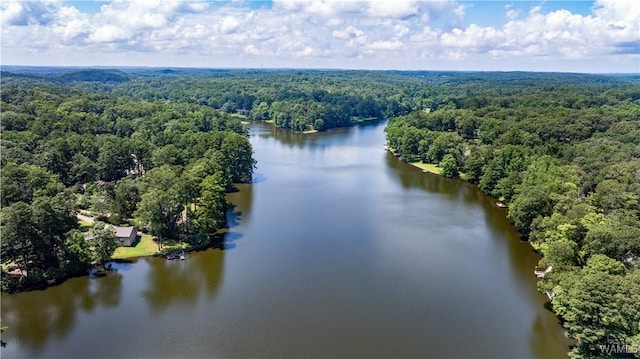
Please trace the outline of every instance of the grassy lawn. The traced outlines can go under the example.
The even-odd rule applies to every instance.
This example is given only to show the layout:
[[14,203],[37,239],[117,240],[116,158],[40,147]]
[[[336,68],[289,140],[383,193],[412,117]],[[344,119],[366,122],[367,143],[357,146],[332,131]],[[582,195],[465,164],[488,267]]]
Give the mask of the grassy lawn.
[[78,222],[80,226],[80,231],[83,232],[87,231],[92,228],[93,224],[87,221],[81,220],[78,221]]
[[434,164],[430,164],[419,162],[411,162],[411,166],[412,165],[428,172],[440,175],[442,174],[442,168]]
[[241,114],[237,113],[233,113],[229,115],[231,116],[229,117],[240,119],[246,119],[247,117],[248,116]]
[[143,234],[142,237],[134,247],[118,247],[111,258],[116,259],[121,259],[144,256],[149,256],[154,254],[159,253],[157,244],[153,239],[151,235],[147,234]]
[[[118,247],[113,254],[112,259],[122,259],[155,255],[160,253],[157,243],[150,234],[143,234],[139,242],[133,247]],[[163,241],[163,252],[179,251],[181,249],[189,250],[190,246],[179,241],[170,239]]]

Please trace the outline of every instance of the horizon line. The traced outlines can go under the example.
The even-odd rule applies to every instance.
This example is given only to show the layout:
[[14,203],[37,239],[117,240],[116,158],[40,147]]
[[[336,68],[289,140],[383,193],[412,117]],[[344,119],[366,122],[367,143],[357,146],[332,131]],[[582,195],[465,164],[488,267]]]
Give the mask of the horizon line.
[[392,68],[386,69],[356,68],[324,67],[233,67],[179,66],[138,65],[30,65],[8,64],[0,64],[0,70],[6,67],[19,68],[55,68],[94,69],[98,68],[103,69],[167,69],[190,70],[248,70],[261,71],[259,70],[272,71],[276,70],[285,71],[340,71],[401,72],[447,72],[470,73],[532,73],[565,74],[615,75],[640,75],[640,72],[588,72],[552,70],[470,70],[440,69],[396,69]]

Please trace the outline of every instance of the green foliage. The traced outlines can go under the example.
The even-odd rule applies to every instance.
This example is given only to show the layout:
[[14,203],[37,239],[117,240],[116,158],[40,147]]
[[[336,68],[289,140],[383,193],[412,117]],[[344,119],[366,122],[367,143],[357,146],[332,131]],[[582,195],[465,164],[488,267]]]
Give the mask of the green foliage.
[[[193,101],[194,97],[177,94],[171,99],[157,99],[144,93],[148,82],[127,81],[140,75],[106,70],[86,71],[27,77],[8,74],[0,79],[0,114],[2,118],[1,179],[2,261],[6,266],[23,271],[23,276],[3,274],[3,288],[14,290],[41,285],[83,272],[89,264],[108,261],[119,243],[114,239],[111,227],[93,228],[87,242],[77,231],[76,208],[90,209],[102,220],[114,223],[134,221],[140,223],[157,235],[161,244],[163,239],[189,238],[197,234],[189,229],[190,217],[197,209],[205,179],[211,176],[216,179],[216,191],[207,191],[207,231],[222,225],[227,204],[223,194],[232,188],[233,182],[250,182],[255,163],[246,128],[237,119],[216,110],[206,101]],[[228,99],[227,110],[245,108],[254,102],[247,96],[242,103]],[[208,242],[206,237],[201,241],[205,246]]]
[[227,206],[227,202],[225,196],[225,189],[223,180],[220,176],[212,175],[204,178],[201,184],[201,189],[199,205],[195,215],[200,232],[208,234],[221,227],[225,216],[225,211]]
[[115,251],[115,249],[120,246],[116,237],[114,228],[99,221],[95,223],[90,232],[90,240],[93,246],[96,260],[100,263],[104,263],[110,259]]
[[163,238],[177,237],[178,227],[177,222],[184,207],[177,194],[169,192],[165,189],[158,188],[154,188],[142,195],[141,200],[134,215],[158,238],[160,250]]
[[548,216],[552,214],[553,204],[548,192],[539,187],[532,187],[527,189],[526,195],[518,196],[510,205],[509,216],[513,221],[518,230],[524,233],[529,233],[532,222],[538,217]]
[[25,269],[29,267],[30,260],[34,255],[34,246],[33,239],[36,235],[37,229],[32,219],[33,215],[32,207],[24,202],[18,202],[2,209],[1,217],[2,225],[0,228],[2,237],[1,246],[2,251],[0,258],[3,264],[14,262],[19,262]]
[[[4,207],[20,201],[30,203],[35,197],[44,196],[51,196],[56,194],[59,182],[57,177],[49,171],[41,167],[27,164],[18,164],[10,162],[0,168],[0,173],[2,186],[0,186],[1,202]],[[7,155],[3,153],[3,158]]]
[[473,150],[472,149],[469,156],[464,163],[463,170],[466,175],[467,180],[472,183],[479,183],[483,173],[483,168],[485,164],[484,158],[481,152],[481,150],[477,148]]
[[624,275],[626,271],[624,264],[614,259],[610,258],[603,254],[596,254],[587,260],[585,271],[596,271],[603,272],[607,273],[611,275]]
[[235,133],[228,133],[225,137],[221,145],[220,151],[226,168],[229,168],[231,176],[231,180],[234,182],[251,182],[252,178],[253,169],[256,163],[253,159],[253,151],[250,143],[246,137]]
[[442,168],[442,175],[446,177],[451,178],[458,177],[459,173],[458,168],[456,161],[456,159],[450,154],[446,154],[440,163],[440,167]]
[[640,288],[638,284],[640,259],[640,146],[638,139],[640,104],[626,93],[640,91],[637,81],[592,83],[585,77],[578,77],[550,86],[551,77],[533,80],[528,85],[503,82],[488,74],[484,88],[474,88],[471,84],[460,85],[466,92],[447,89],[451,97],[429,111],[418,111],[391,119],[385,131],[388,145],[404,158],[439,162],[445,176],[452,176],[455,161],[465,171],[468,181],[478,183],[481,190],[509,203],[509,215],[520,232],[528,235],[532,245],[543,255],[539,268],[554,268],[538,284],[539,290],[554,295],[553,309],[562,319],[568,335],[578,341],[570,354],[574,358],[599,357],[609,354],[600,350],[608,344],[640,344]]
[[111,206],[112,212],[120,217],[120,219],[131,218],[137,207],[137,205],[140,201],[140,195],[142,183],[136,179],[128,178],[124,178],[117,182],[114,188],[113,199]]
[[72,231],[67,235],[66,244],[68,249],[68,253],[63,267],[68,273],[75,274],[83,273],[86,269],[90,267],[94,259],[94,254],[90,242],[86,240],[83,234],[77,231]]
[[565,327],[569,336],[576,339],[579,343],[571,350],[570,357],[577,358],[603,357],[602,347],[614,343],[624,343],[631,344],[639,332],[638,323],[640,319],[640,278],[638,270],[624,276],[610,273],[606,270],[598,270],[589,267],[577,277],[571,276],[572,281],[564,280],[553,302],[554,310],[563,316]]

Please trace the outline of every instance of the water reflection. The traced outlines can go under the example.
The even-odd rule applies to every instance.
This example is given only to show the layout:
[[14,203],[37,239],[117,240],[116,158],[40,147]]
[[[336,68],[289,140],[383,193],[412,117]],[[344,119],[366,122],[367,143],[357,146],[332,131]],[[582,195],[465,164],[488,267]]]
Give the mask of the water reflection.
[[232,208],[226,213],[227,226],[231,228],[237,227],[241,220],[246,223],[250,220],[251,209],[254,200],[253,195],[254,187],[267,180],[264,175],[257,173],[259,174],[254,174],[254,182],[251,184],[236,184],[235,186],[239,191],[227,194],[227,200],[232,204]]
[[49,341],[64,339],[75,326],[79,312],[90,313],[100,307],[109,308],[117,307],[120,303],[122,292],[122,274],[112,270],[104,277],[91,279],[87,277],[73,278],[60,285],[45,290],[20,293],[10,295],[2,294],[2,325],[9,328],[2,336],[8,347],[16,344],[15,339],[20,337],[20,345],[28,349],[24,354],[30,357],[36,356]]
[[[531,269],[538,258],[529,245],[518,240],[517,233],[493,200],[468,183],[422,173],[385,152],[382,124],[308,135],[295,134],[268,126],[251,126],[252,140],[262,175],[253,185],[241,185],[227,199],[236,206],[227,214],[229,228],[218,234],[214,248],[187,255],[186,261],[146,258],[118,267],[123,289],[108,289],[122,294],[101,297],[97,284],[102,280],[73,282],[45,291],[50,297],[22,305],[18,299],[2,305],[12,320],[3,318],[2,325],[9,325],[9,347],[1,353],[3,357],[252,357],[513,357],[517,358],[560,357],[568,350],[554,316],[543,308],[544,298],[536,292]],[[18,327],[22,320],[35,321],[46,320],[35,334]],[[52,305],[47,301],[60,302],[52,315],[38,306]],[[76,313],[63,319],[57,311]],[[88,298],[76,291],[93,293]]]
[[[531,334],[529,337],[529,342],[530,350],[539,358],[547,358],[551,357],[558,358],[567,358],[567,348],[572,345],[571,341],[558,330],[560,323],[557,317],[550,312],[546,313],[543,312],[538,314],[532,324]],[[564,343],[560,350],[556,349],[555,353],[550,353],[550,348],[545,344],[550,342],[555,343]]]
[[421,170],[406,163],[400,160],[390,153],[386,153],[386,159],[387,167],[392,170],[390,172],[397,178],[405,189],[417,188],[427,190],[428,192],[453,198],[458,196],[462,192],[468,192],[464,182],[460,180],[449,179],[429,173],[421,173]]
[[[222,283],[224,272],[224,250],[210,249],[202,252],[188,254],[185,260],[167,260],[163,258],[145,258],[150,268],[147,272],[147,288],[142,292],[142,296],[147,302],[152,314],[164,311],[168,308],[174,306],[192,307],[196,305],[202,295],[209,301],[214,298]],[[222,238],[227,237],[223,234]]]
[[[283,129],[267,123],[254,122],[251,128],[251,135],[259,137],[263,139],[274,139],[289,149],[303,149],[311,153],[316,152],[335,147],[335,142],[345,139],[350,139],[358,135],[358,131],[370,129],[374,130],[387,121],[385,120],[373,120],[361,123],[351,127],[335,128],[310,134],[306,134]],[[322,140],[326,138],[331,138],[330,143]]]
[[[540,257],[529,244],[522,240],[522,236],[507,217],[508,210],[497,207],[496,200],[482,193],[478,187],[459,179],[448,179],[434,174],[426,173],[398,159],[392,153],[386,153],[385,159],[390,177],[399,182],[405,190],[420,189],[438,196],[423,199],[434,201],[428,205],[442,206],[442,201],[451,202],[453,206],[447,206],[455,209],[458,216],[462,213],[479,213],[468,209],[475,207],[481,207],[482,218],[464,217],[463,222],[455,224],[459,227],[484,228],[488,235],[472,232],[473,240],[484,237],[489,238],[491,251],[483,252],[481,248],[477,248],[468,260],[481,262],[483,266],[494,266],[498,268],[509,268],[508,272],[502,273],[503,281],[500,285],[518,288],[514,293],[518,296],[517,301],[529,302],[531,307],[536,309],[532,314],[532,324],[528,336],[530,351],[534,357],[545,358],[552,357],[556,358],[565,357],[569,343],[559,330],[559,322],[556,316],[544,306],[548,299],[542,294],[537,293],[535,280],[532,271]],[[449,217],[441,226],[451,226],[453,220]],[[491,286],[489,278],[482,285]],[[438,221],[433,215],[430,221]],[[549,347],[548,343],[559,343]],[[483,306],[492,307],[490,302]]]

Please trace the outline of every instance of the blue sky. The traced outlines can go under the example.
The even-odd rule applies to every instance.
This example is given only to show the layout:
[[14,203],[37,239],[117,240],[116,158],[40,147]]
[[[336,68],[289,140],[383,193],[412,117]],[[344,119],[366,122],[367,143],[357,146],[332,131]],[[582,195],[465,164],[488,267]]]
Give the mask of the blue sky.
[[211,67],[269,67],[433,70],[500,70],[594,72],[640,72],[640,0],[559,1],[349,0],[196,1],[168,0],[61,1],[57,0],[29,1],[4,1],[0,2],[2,65],[142,66]]

